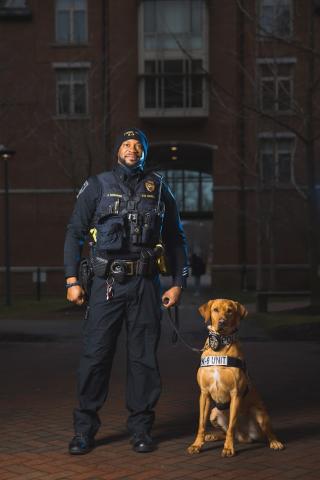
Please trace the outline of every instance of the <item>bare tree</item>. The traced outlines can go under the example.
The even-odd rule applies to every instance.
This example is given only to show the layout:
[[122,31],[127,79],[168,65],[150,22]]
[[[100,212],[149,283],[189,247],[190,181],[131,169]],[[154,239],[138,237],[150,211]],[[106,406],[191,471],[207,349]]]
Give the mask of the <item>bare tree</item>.
[[[249,27],[255,36],[254,46],[258,44],[259,35],[267,36],[267,49],[269,56],[272,46],[275,60],[277,56],[283,56],[284,51],[297,56],[299,62],[303,58],[302,64],[305,68],[305,75],[301,85],[295,82],[295,93],[290,104],[290,115],[286,116],[278,112],[269,112],[257,101],[257,97],[261,99],[261,91],[256,96],[256,100],[252,105],[245,101],[243,106],[245,111],[252,111],[262,123],[268,119],[269,125],[276,133],[284,130],[295,134],[294,152],[300,152],[300,161],[303,161],[305,170],[307,174],[307,189],[300,188],[297,178],[296,170],[297,164],[296,155],[293,156],[292,174],[291,181],[300,197],[306,202],[308,213],[308,243],[309,273],[312,305],[320,306],[320,279],[318,273],[318,269],[320,262],[320,256],[319,245],[320,237],[317,198],[317,179],[315,150],[317,141],[320,136],[320,128],[319,123],[320,113],[317,100],[320,92],[320,77],[318,68],[320,59],[319,52],[315,44],[315,23],[320,21],[316,15],[311,2],[303,6],[306,22],[305,31],[309,33],[303,39],[294,33],[290,36],[281,36],[269,31],[264,30],[252,8],[253,3],[246,0],[236,0],[237,7],[243,16],[243,21],[248,23]],[[279,71],[273,71],[274,79],[282,90],[282,94],[289,102],[291,93],[286,85],[279,78]],[[260,85],[258,76],[252,79],[252,85]],[[270,225],[273,230],[274,224],[272,213]],[[304,150],[305,154],[301,155],[300,150]],[[279,103],[279,97],[275,100]]]
[[[256,289],[275,288],[276,229],[279,223],[289,224],[290,205],[281,204],[277,201],[279,190],[276,180],[269,178],[267,185],[263,178],[263,167],[259,149],[259,133],[268,130],[270,136],[276,138],[279,133],[287,132],[292,133],[291,184],[299,198],[303,200],[308,211],[308,249],[310,285],[313,305],[320,303],[320,279],[318,273],[320,258],[319,246],[320,242],[317,196],[317,179],[315,149],[316,142],[320,137],[320,112],[317,100],[320,93],[320,79],[319,70],[320,54],[315,44],[314,23],[320,21],[316,16],[311,3],[302,6],[307,23],[305,30],[309,33],[305,36],[289,31],[291,27],[285,24],[288,20],[280,9],[282,26],[289,34],[283,35],[275,29],[267,29],[261,24],[254,0],[234,0],[238,22],[238,43],[233,50],[224,52],[237,69],[241,93],[229,90],[227,86],[218,82],[216,77],[203,68],[210,96],[221,112],[237,122],[239,139],[237,150],[233,152],[234,165],[239,171],[239,180],[242,191],[239,196],[240,213],[239,217],[243,223],[246,217],[256,224],[257,239],[256,246],[257,270]],[[297,56],[299,68],[304,67],[306,71],[300,85],[295,77],[294,87],[282,79],[280,71],[277,67],[278,58],[285,55]],[[257,213],[254,220],[246,207],[244,177],[249,177],[256,187],[256,197]],[[266,87],[263,92],[258,66],[258,59],[268,56],[269,62],[265,64],[271,78],[270,91]],[[245,144],[245,133],[251,123],[253,137],[257,138],[256,154],[252,155],[247,150]],[[192,61],[193,55],[181,43],[178,37],[172,34],[179,49]],[[267,280],[263,273],[264,253],[267,249],[270,268]],[[301,170],[302,163],[307,174],[307,185],[303,185]],[[261,96],[269,96],[270,108],[263,104]],[[241,228],[239,233],[243,235],[243,250],[246,236],[245,228]],[[275,94],[273,85],[277,85],[278,90]]]

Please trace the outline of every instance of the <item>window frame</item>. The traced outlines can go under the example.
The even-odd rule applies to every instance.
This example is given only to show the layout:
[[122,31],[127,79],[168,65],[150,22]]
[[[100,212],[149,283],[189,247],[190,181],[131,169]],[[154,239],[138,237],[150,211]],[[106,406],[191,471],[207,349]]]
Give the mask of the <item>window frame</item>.
[[11,4],[12,0],[3,0],[0,5],[0,8],[16,10],[14,9],[23,9],[27,8],[27,1],[25,0],[21,0],[22,5],[17,4],[19,5],[14,4],[14,5]]
[[[258,148],[259,170],[259,178],[262,186],[266,188],[287,186],[293,182],[293,169],[295,153],[295,148],[296,136],[290,132],[282,132],[280,133],[262,133],[258,135]],[[264,153],[261,146],[263,141],[268,141],[271,143],[271,147],[270,151],[273,155],[271,168],[272,170],[272,179],[264,179],[263,170],[264,172],[262,159]],[[290,174],[288,180],[282,181],[279,180],[279,175],[280,167],[279,156],[282,154],[290,154]],[[291,148],[287,150],[282,149],[279,143],[282,140],[291,141]]]
[[[67,45],[65,46],[73,45],[88,45],[88,0],[83,0],[85,5],[85,9],[79,9],[72,7],[68,9],[58,9],[58,1],[60,0],[55,0],[55,43],[58,45]],[[58,35],[58,11],[64,11],[69,13],[69,19],[70,37],[69,41],[59,40]],[[79,41],[75,41],[74,36],[74,13],[77,11],[85,11],[84,34],[84,40],[80,42]],[[74,0],[70,0],[71,2]]]
[[[279,115],[284,114],[284,115],[293,114],[294,108],[294,90],[295,84],[294,80],[295,72],[295,67],[297,59],[293,57],[280,57],[278,58],[263,58],[257,59],[258,96],[258,104],[261,112],[275,114]],[[289,81],[290,87],[290,104],[287,110],[279,109],[280,104],[279,100],[280,84],[284,81]],[[275,94],[273,100],[273,109],[264,109],[263,104],[263,82],[268,82],[273,81],[273,93]],[[277,70],[279,65],[285,65],[289,66],[291,70],[289,76],[280,75],[276,74],[272,75],[272,71],[270,71],[270,76],[267,77],[262,75],[261,70],[264,65],[271,65]]]
[[[185,53],[179,49],[163,49],[145,50],[144,45],[144,1],[140,2],[138,13],[138,44],[139,60],[138,65],[139,87],[139,116],[143,118],[168,117],[207,117],[209,113],[209,99],[208,88],[206,78],[206,73],[209,69],[208,40],[208,12],[206,2],[202,0],[202,10],[203,26],[202,30],[203,40],[203,44],[201,49],[195,49],[191,51],[192,60],[201,60],[203,72],[202,89],[202,107],[191,107],[184,105],[182,107],[168,108],[163,104],[158,107],[152,108],[146,107],[145,84],[145,78],[153,75],[145,73],[145,61],[159,61],[163,62],[167,60],[189,60],[191,66],[191,61]],[[186,78],[185,82],[190,82],[190,75],[185,74],[182,78]],[[165,74],[161,74],[162,78],[165,79]]]
[[[211,174],[191,168],[180,169],[182,168],[166,168],[162,170],[157,170],[163,177],[172,190],[177,202],[180,213],[185,217],[189,215],[210,215],[213,211],[213,202],[214,196],[213,179]],[[196,200],[197,206],[196,210],[186,209],[186,200],[188,197],[186,190],[186,185],[188,182],[188,177],[187,172],[195,174],[194,179],[196,180],[197,192],[197,198]],[[203,187],[206,183],[211,184],[211,188],[210,209],[205,209],[204,207],[205,199]],[[173,186],[172,179],[168,176],[168,172],[179,172],[181,176],[177,176],[174,180],[175,182]],[[174,185],[181,185],[181,189],[182,199],[180,198],[180,194],[175,191]]]
[[[77,63],[58,63],[52,64],[55,72],[55,81],[56,99],[55,106],[56,110],[55,117],[58,119],[84,119],[89,118],[89,73],[91,64],[88,62],[81,62]],[[80,82],[73,81],[75,80],[73,76],[75,72],[80,72],[85,74],[85,81],[82,83],[85,87],[85,113],[75,113],[75,99],[74,86]],[[70,113],[60,113],[60,106],[59,85],[63,84],[70,85],[70,90],[69,109]],[[59,72],[70,73],[70,82],[59,82],[58,76]]]
[[[294,4],[293,0],[257,0],[257,27],[258,37],[260,41],[270,40],[279,38],[284,39],[289,39],[293,37],[294,31]],[[289,34],[282,34],[277,31],[273,30],[272,32],[268,32],[263,29],[261,20],[262,14],[263,2],[270,2],[275,10],[276,6],[275,3],[280,1],[287,2],[289,9],[290,14],[289,25]],[[275,19],[274,10],[273,12],[273,24]],[[274,28],[277,25],[273,25]]]

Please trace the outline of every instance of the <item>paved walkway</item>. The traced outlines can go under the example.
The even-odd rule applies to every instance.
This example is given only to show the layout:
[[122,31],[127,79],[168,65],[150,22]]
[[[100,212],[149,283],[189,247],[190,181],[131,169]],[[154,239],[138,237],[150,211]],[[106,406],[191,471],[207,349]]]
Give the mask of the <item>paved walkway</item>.
[[[297,479],[320,480],[320,449],[319,374],[318,370],[320,345],[312,342],[272,342],[257,327],[250,332],[244,324],[241,334],[250,372],[267,405],[273,421],[274,429],[287,448],[281,452],[274,452],[261,443],[238,446],[238,455],[229,459],[220,458],[222,443],[208,443],[201,454],[190,457],[185,449],[193,440],[196,429],[198,412],[198,388],[196,382],[197,354],[190,352],[181,344],[172,345],[166,317],[163,318],[163,334],[160,344],[159,357],[163,380],[163,393],[157,409],[157,416],[154,432],[159,448],[152,454],[136,454],[131,450],[125,426],[126,414],[124,403],[124,389],[125,375],[124,334],[120,338],[111,381],[111,393],[101,414],[103,424],[97,436],[97,447],[91,454],[81,457],[72,457],[67,452],[67,445],[72,434],[71,412],[75,402],[75,388],[74,373],[77,367],[80,345],[81,320],[61,314],[61,318],[46,320],[0,320],[0,333],[4,334],[0,350],[0,374],[1,378],[0,407],[1,425],[0,448],[0,480],[29,479],[51,480],[66,479],[88,480],[117,479],[232,479]],[[195,307],[202,302],[188,296],[181,310],[182,332],[188,341],[201,347],[206,333]]]

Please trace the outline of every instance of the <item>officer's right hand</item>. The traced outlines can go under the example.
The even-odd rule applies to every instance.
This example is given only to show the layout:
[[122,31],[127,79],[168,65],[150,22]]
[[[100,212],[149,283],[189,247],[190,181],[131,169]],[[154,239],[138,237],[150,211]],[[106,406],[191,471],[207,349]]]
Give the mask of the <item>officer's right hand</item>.
[[80,306],[85,302],[85,293],[81,286],[76,285],[67,289],[67,300]]

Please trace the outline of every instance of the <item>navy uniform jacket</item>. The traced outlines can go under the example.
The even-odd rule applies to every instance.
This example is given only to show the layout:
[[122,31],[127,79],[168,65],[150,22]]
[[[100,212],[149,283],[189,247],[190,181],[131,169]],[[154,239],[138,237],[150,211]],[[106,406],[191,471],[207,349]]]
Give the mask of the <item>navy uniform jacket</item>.
[[[102,186],[91,178],[89,178],[82,187],[78,195],[77,201],[68,226],[65,240],[64,255],[65,277],[78,277],[78,268],[83,245],[88,237],[89,230],[92,225],[93,219],[101,198],[102,192]],[[166,248],[167,257],[169,261],[171,273],[173,278],[173,285],[181,286],[185,286],[185,281],[188,273],[187,260],[187,248],[185,236],[180,219],[175,199],[167,185],[163,182],[162,187],[162,200],[165,205],[165,211],[162,232],[162,240]],[[143,180],[146,175],[143,171],[129,176],[124,168],[118,164],[113,170],[119,182],[134,189],[139,182]]]

